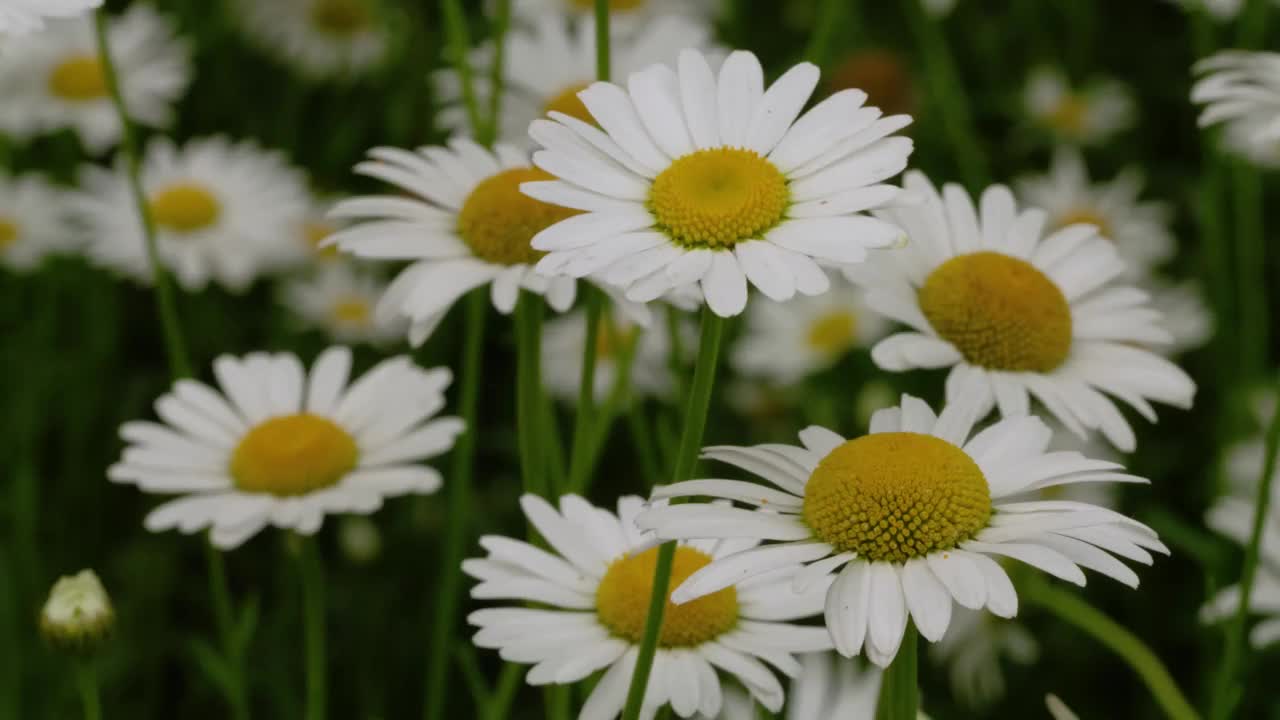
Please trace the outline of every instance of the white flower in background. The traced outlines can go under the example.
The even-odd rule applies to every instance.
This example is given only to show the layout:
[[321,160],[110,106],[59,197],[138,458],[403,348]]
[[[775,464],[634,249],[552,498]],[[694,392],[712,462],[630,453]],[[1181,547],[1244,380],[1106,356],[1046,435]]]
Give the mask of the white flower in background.
[[383,61],[387,53],[390,39],[380,0],[236,0],[237,16],[246,32],[264,49],[313,77],[353,76],[374,68]]
[[[603,402],[612,392],[623,364],[630,362],[629,396],[635,397],[668,395],[673,386],[669,362],[670,344],[664,323],[648,331],[635,323],[622,308],[611,304],[612,317],[608,322],[602,317],[597,333],[594,396],[597,402]],[[570,404],[577,404],[586,336],[585,311],[580,310],[546,322],[542,343],[542,366],[545,386],[549,394]],[[685,347],[696,344],[695,338],[685,338]]]
[[[142,185],[156,229],[159,258],[186,290],[202,290],[211,280],[234,292],[244,291],[257,276],[295,263],[300,251],[292,236],[300,224],[308,201],[302,172],[288,165],[282,154],[266,151],[251,142],[234,142],[224,136],[192,140],[180,148],[164,137],[155,139],[148,145],[142,167]],[[143,230],[122,159],[113,170],[88,166],[82,173],[81,191],[73,198],[73,208],[79,216],[88,242],[86,252],[94,262],[148,284],[152,279]]]
[[1205,106],[1198,122],[1203,128],[1224,123],[1226,130],[1226,146],[1265,165],[1274,165],[1280,153],[1277,149],[1280,145],[1280,53],[1227,50],[1196,63],[1194,71],[1202,77],[1192,86],[1191,101]]
[[1144,290],[1150,294],[1152,307],[1162,315],[1162,324],[1169,332],[1173,339],[1172,343],[1163,350],[1170,355],[1177,355],[1197,349],[1205,345],[1214,335],[1216,323],[1212,309],[1208,305],[1198,282],[1190,279],[1177,284],[1169,284],[1163,281],[1149,280],[1144,285]]
[[944,18],[952,13],[957,3],[957,0],[919,0],[926,11],[929,15],[935,18]]
[[596,276],[625,289],[628,299],[646,303],[679,286],[699,281],[709,308],[719,316],[739,315],[746,306],[749,282],[775,301],[825,293],[831,285],[818,262],[843,265],[861,263],[870,250],[899,246],[906,240],[901,228],[862,213],[895,202],[901,189],[882,183],[903,170],[913,147],[910,138],[888,136],[911,122],[909,116],[880,117],[880,110],[864,106],[865,93],[847,90],[831,96],[800,116],[820,78],[817,66],[806,63],[793,67],[766,90],[762,67],[753,53],[736,51],[722,64],[718,77],[700,52],[681,52],[678,74],[662,64],[631,75],[626,87],[599,81],[578,94],[601,128],[560,113],[534,122],[529,132],[545,149],[534,154],[534,162],[559,180],[524,184],[523,191],[539,199],[583,210],[584,214],[547,229],[534,238],[533,247],[550,253],[538,263],[538,271],[551,276]]
[[797,298],[785,303],[763,300],[748,307],[745,331],[732,351],[731,362],[736,370],[745,375],[764,378],[786,385],[833,366],[851,350],[868,347],[886,334],[890,326],[883,317],[866,306],[862,290],[837,277],[832,280],[832,290],[822,296]]
[[1073,89],[1060,71],[1050,68],[1039,68],[1030,74],[1024,94],[1025,112],[1036,122],[1065,142],[1087,145],[1099,144],[1133,125],[1136,111],[1135,103],[1128,88],[1114,80],[1098,80],[1081,89]]
[[1054,720],[1079,720],[1079,718],[1066,704],[1055,695],[1051,693],[1046,695],[1045,701],[1047,709]]
[[1148,306],[1145,292],[1113,282],[1125,269],[1112,243],[1099,236],[1094,225],[1073,225],[1044,234],[1045,213],[1038,209],[1019,210],[1007,187],[996,185],[983,191],[978,208],[965,190],[951,183],[939,193],[922,173],[907,173],[905,188],[924,200],[919,206],[881,212],[885,220],[907,229],[911,245],[848,272],[868,289],[868,303],[878,311],[911,327],[878,343],[871,354],[879,367],[897,372],[918,368],[952,368],[946,384],[951,399],[969,378],[981,379],[984,414],[995,404],[1004,418],[1028,414],[1032,397],[1079,436],[1097,430],[1122,451],[1135,447],[1134,432],[1112,398],[1122,400],[1154,423],[1156,416],[1148,400],[1189,408],[1196,386],[1179,367],[1142,346],[1168,344],[1173,338],[1159,324],[1159,313]]
[[[542,498],[525,494],[520,502],[526,516],[550,549],[495,535],[480,538],[488,556],[463,562],[463,571],[480,581],[470,593],[476,600],[508,600],[511,606],[476,610],[467,619],[479,629],[473,640],[478,647],[497,649],[504,661],[534,665],[526,677],[530,685],[571,684],[604,670],[577,718],[581,720],[611,720],[621,713],[634,669],[647,614],[658,550],[651,535],[637,530],[633,521],[645,504],[639,497],[621,497],[617,514],[593,506],[576,495],[561,496],[559,511]],[[682,719],[698,713],[714,717],[722,708],[721,670],[741,682],[757,701],[774,713],[782,709],[784,688],[766,663],[793,677],[802,669],[793,654],[830,649],[830,641],[825,629],[788,623],[820,612],[824,587],[819,583],[804,594],[793,591],[791,572],[766,574],[681,605],[667,604],[641,716],[648,718],[668,703]],[[673,586],[710,563],[755,545],[758,541],[713,541],[684,542],[676,549],[671,577]]]
[[999,618],[987,613],[961,607],[954,610],[951,625],[941,640],[932,647],[931,656],[938,662],[946,666],[952,691],[959,700],[971,708],[987,708],[1003,697],[1006,689],[1002,661],[1006,659],[1022,665],[1031,665],[1039,657],[1039,645],[1029,631],[1018,621]]
[[235,548],[269,525],[310,535],[318,531],[326,514],[373,513],[390,497],[436,492],[442,481],[437,470],[417,463],[449,451],[464,425],[458,418],[431,418],[445,406],[444,391],[452,379],[448,369],[421,370],[407,355],[385,360],[355,381],[349,383],[352,359],[349,349],[335,346],[321,354],[309,374],[294,354],[253,353],[241,359],[222,355],[213,365],[222,393],[196,380],[180,380],[154,404],[162,423],[135,421],[123,424],[120,433],[128,446],[107,474],[113,482],[133,484],[145,492],[183,495],[151,511],[144,524],[152,532],[176,529],[187,534],[211,528],[211,541],[222,550]]
[[102,0],[0,0],[0,35],[23,35],[41,30],[45,27],[45,18],[69,18],[89,11],[102,5]]
[[10,177],[0,170],[0,266],[17,271],[29,271],[34,269],[49,255],[74,248],[76,238],[65,211],[66,192],[56,188],[40,176],[29,174]]
[[384,544],[379,527],[366,516],[353,515],[344,517],[339,524],[337,536],[338,545],[343,555],[352,563],[362,565],[375,561],[381,553]]
[[73,576],[64,576],[58,579],[40,613],[39,626],[42,636],[55,647],[63,651],[82,654],[90,653],[102,644],[113,628],[115,615],[108,593],[95,572],[85,569]]
[[[645,21],[654,18],[681,16],[705,20],[709,18],[715,6],[714,0],[610,0],[610,23],[624,31],[632,31]],[[563,19],[567,16],[576,19],[594,18],[595,0],[512,0],[512,11],[515,17],[525,22],[534,23],[550,18]]]
[[378,279],[370,269],[358,267],[351,262],[334,262],[321,265],[311,274],[291,280],[282,288],[281,297],[283,303],[308,326],[322,330],[334,340],[343,343],[385,343],[404,337],[404,322],[380,322],[374,311],[386,288],[386,284]]
[[[90,153],[99,154],[120,143],[123,128],[109,94],[105,74],[99,61],[93,19],[85,18],[51,21],[44,32],[8,41],[0,59],[0,131],[21,139],[65,129],[73,130]],[[187,88],[192,75],[190,44],[178,35],[174,23],[146,5],[137,4],[122,15],[110,19],[107,32],[123,95],[134,122],[163,129],[172,123],[174,107]]]
[[1150,550],[1168,554],[1153,530],[1118,513],[1083,503],[1010,499],[1039,488],[1082,482],[1147,482],[1115,464],[1070,453],[1047,453],[1051,432],[1036,416],[1004,419],[969,438],[982,391],[973,383],[938,416],[921,400],[904,395],[900,406],[877,412],[868,435],[849,440],[816,425],[799,433],[803,446],[709,447],[702,456],[744,468],[775,486],[733,480],[701,479],[655,488],[655,498],[706,496],[757,506],[755,510],[699,502],[653,508],[640,515],[636,524],[663,539],[712,538],[782,541],[720,557],[679,584],[671,597],[676,603],[688,603],[764,573],[796,570],[794,589],[803,590],[840,572],[827,593],[825,620],[837,650],[847,658],[865,652],[873,663],[885,667],[896,657],[909,619],[931,643],[941,640],[951,623],[953,602],[1007,618],[1016,615],[1019,600],[1009,577],[994,558],[1010,557],[1083,587],[1083,566],[1136,588],[1139,577],[1112,554],[1150,564]]
[[1139,201],[1144,179],[1137,169],[1126,170],[1108,182],[1091,182],[1083,156],[1077,148],[1063,145],[1055,152],[1052,165],[1047,175],[1024,177],[1017,184],[1018,197],[1023,203],[1045,210],[1048,229],[1055,230],[1078,224],[1090,224],[1096,226],[1100,235],[1113,243],[1129,277],[1144,277],[1155,267],[1172,258],[1177,250],[1176,241],[1169,228],[1171,209],[1163,203]]
[[[804,720],[869,719],[874,718],[879,698],[882,674],[878,668],[860,668],[855,661],[841,658],[836,653],[808,653],[800,657],[801,671],[791,682],[785,712],[780,716],[786,720]],[[726,689],[724,707],[715,720],[758,720],[757,708],[748,696],[734,689]]]
[[1243,0],[1167,0],[1179,6],[1188,11],[1207,11],[1210,16],[1219,21],[1230,21],[1235,19],[1241,8]]
[[411,322],[408,338],[415,347],[422,344],[456,301],[473,289],[489,284],[493,306],[504,315],[513,312],[521,289],[544,295],[553,309],[563,313],[574,303],[577,282],[571,278],[549,279],[532,271],[542,254],[530,246],[530,239],[541,230],[578,213],[574,210],[541,202],[519,192],[522,183],[551,177],[530,165],[526,152],[500,142],[492,152],[465,138],[454,138],[447,147],[427,147],[414,151],[380,147],[369,152],[369,160],[355,167],[358,173],[390,183],[402,194],[359,197],[338,202],[331,214],[332,218],[362,221],[329,236],[325,243],[365,259],[414,261],[390,285],[376,312],[381,318],[407,317]]
[[[593,119],[577,94],[596,80],[596,42],[594,18],[586,17],[568,25],[559,15],[544,18],[527,29],[512,29],[507,39],[499,137],[527,145],[530,122],[551,112],[560,112],[589,124]],[[712,29],[707,25],[681,16],[665,16],[640,25],[633,37],[615,37],[611,43],[611,68],[614,77],[625,78],[656,63],[674,64],[684,48],[706,49],[711,47]],[[438,117],[439,123],[452,131],[470,134],[471,123],[465,108],[461,82],[455,70],[445,68],[435,75],[439,95],[444,106]],[[473,83],[481,107],[487,107],[492,93],[490,82],[493,48],[490,43],[471,53],[474,69]]]

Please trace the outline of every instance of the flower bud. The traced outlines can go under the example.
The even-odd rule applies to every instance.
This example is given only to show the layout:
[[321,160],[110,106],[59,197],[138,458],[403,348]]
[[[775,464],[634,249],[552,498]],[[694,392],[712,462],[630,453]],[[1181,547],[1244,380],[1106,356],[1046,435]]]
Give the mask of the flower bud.
[[41,633],[52,646],[61,651],[84,655],[92,654],[105,640],[110,633],[114,624],[114,612],[107,592],[96,574],[91,570],[84,570],[73,576],[64,576],[55,583],[41,612],[39,624]]

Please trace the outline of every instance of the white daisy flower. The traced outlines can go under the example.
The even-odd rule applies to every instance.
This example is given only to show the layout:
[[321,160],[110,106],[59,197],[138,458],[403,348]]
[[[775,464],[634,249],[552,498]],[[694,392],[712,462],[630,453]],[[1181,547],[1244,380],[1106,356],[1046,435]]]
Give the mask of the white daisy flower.
[[868,288],[868,303],[879,312],[912,327],[878,343],[871,353],[878,366],[889,371],[952,367],[947,386],[951,398],[969,377],[982,379],[984,410],[996,404],[1004,417],[1027,414],[1032,396],[1076,434],[1099,430],[1119,449],[1129,451],[1136,445],[1133,430],[1111,397],[1122,400],[1154,422],[1156,418],[1148,400],[1189,408],[1195,391],[1194,382],[1174,364],[1138,345],[1170,343],[1171,335],[1158,325],[1159,315],[1147,305],[1146,293],[1113,282],[1125,269],[1113,244],[1100,237],[1092,225],[1072,225],[1043,235],[1046,214],[1038,209],[1018,209],[1007,187],[991,185],[981,196],[979,209],[959,185],[947,185],[940,194],[925,176],[915,172],[907,174],[905,187],[924,202],[910,209],[883,211],[882,217],[907,229],[912,244],[849,273]]
[[671,595],[675,603],[686,603],[767,572],[798,569],[793,586],[801,590],[839,570],[839,575],[827,593],[825,620],[837,650],[848,658],[865,651],[870,660],[884,668],[895,658],[910,618],[927,641],[939,642],[951,623],[953,601],[971,609],[985,608],[1002,618],[1017,615],[1018,597],[1010,579],[993,557],[1014,558],[1077,585],[1085,585],[1084,566],[1136,588],[1139,577],[1112,554],[1144,563],[1153,561],[1148,550],[1168,553],[1152,529],[1111,510],[1068,501],[1017,501],[1010,498],[1044,487],[1081,482],[1147,482],[1114,463],[1092,460],[1077,454],[1047,452],[1050,430],[1034,415],[1003,420],[969,438],[981,390],[974,383],[938,416],[922,401],[905,395],[900,406],[877,412],[868,435],[849,440],[816,425],[799,434],[804,447],[777,444],[748,447],[708,447],[702,457],[732,464],[759,476],[776,487],[734,480],[700,479],[654,489],[655,498],[707,496],[758,506],[746,509],[699,503],[649,509],[636,523],[663,538],[723,538],[782,541],[721,557],[685,580]]
[[883,317],[866,306],[863,290],[838,277],[833,280],[832,291],[820,296],[798,298],[786,304],[767,300],[751,304],[747,312],[745,331],[731,353],[731,363],[737,371],[745,375],[765,378],[784,385],[793,383],[836,364],[845,354],[854,349],[867,347],[885,335],[890,326]]
[[1026,204],[1043,209],[1047,212],[1046,224],[1051,231],[1078,224],[1096,225],[1100,235],[1114,243],[1130,277],[1141,277],[1173,257],[1177,249],[1176,241],[1170,230],[1171,209],[1163,203],[1138,201],[1144,182],[1140,172],[1133,168],[1106,182],[1092,183],[1082,154],[1076,147],[1062,146],[1056,150],[1048,175],[1023,177],[1017,184],[1018,197]]
[[1163,316],[1162,323],[1172,337],[1172,343],[1163,349],[1171,357],[1203,347],[1213,336],[1216,328],[1215,317],[1205,298],[1199,283],[1194,280],[1173,284],[1156,280],[1147,280],[1143,289],[1151,295],[1151,306]]
[[[879,698],[882,674],[878,668],[860,668],[855,661],[841,658],[836,653],[808,653],[800,657],[801,671],[791,682],[785,713],[781,717],[789,720],[874,719]],[[758,720],[757,708],[750,698],[734,689],[726,689],[723,709],[715,720]]]
[[1222,22],[1234,20],[1237,16],[1242,6],[1242,0],[1166,0],[1188,11],[1206,11],[1214,19]]
[[448,451],[464,425],[458,418],[432,418],[444,405],[444,391],[452,379],[448,369],[422,370],[407,355],[385,360],[356,381],[348,383],[352,360],[349,349],[335,346],[321,354],[309,374],[294,354],[253,353],[241,359],[223,355],[213,365],[222,393],[196,380],[181,380],[154,405],[162,423],[136,421],[125,423],[119,432],[129,447],[107,474],[113,482],[133,484],[145,492],[184,495],[157,508],[146,517],[145,527],[153,532],[175,529],[188,534],[210,528],[213,543],[224,550],[237,547],[269,524],[304,534],[315,534],[327,513],[373,513],[388,497],[433,493],[442,483],[438,471],[417,463]]
[[[681,16],[705,20],[710,17],[714,8],[714,0],[610,0],[610,23],[621,30],[631,31],[649,19],[675,16]],[[534,23],[550,18],[562,19],[567,16],[577,19],[590,19],[594,17],[595,0],[512,0],[512,15],[525,22]]]
[[89,11],[102,5],[102,0],[0,0],[0,35],[23,35],[41,30],[45,27],[45,18],[69,18]]
[[56,188],[40,176],[29,174],[10,177],[0,171],[0,265],[15,271],[29,271],[37,268],[46,256],[76,247],[74,233],[65,214],[65,192]]
[[571,209],[540,202],[519,192],[521,184],[550,177],[546,173],[531,166],[526,152],[501,142],[491,151],[466,138],[455,138],[445,147],[424,147],[415,152],[393,148],[377,148],[369,152],[369,160],[356,166],[356,172],[394,185],[400,194],[361,197],[340,201],[330,214],[334,219],[363,220],[330,236],[324,243],[366,259],[415,261],[393,281],[376,312],[382,317],[407,317],[411,322],[408,338],[415,347],[422,344],[456,301],[474,288],[489,284],[494,308],[506,315],[514,310],[521,288],[543,295],[554,310],[564,312],[573,304],[577,287],[574,278],[547,279],[532,270],[542,254],[529,245],[536,232],[579,213]]
[[[587,16],[567,26],[562,16],[546,16],[528,29],[519,28],[510,31],[506,39],[506,55],[500,111],[499,137],[517,139],[527,145],[530,122],[551,112],[560,112],[587,123],[593,118],[577,94],[596,80],[596,38],[594,18]],[[610,47],[612,71],[616,77],[626,77],[655,63],[674,64],[684,48],[707,49],[711,47],[712,31],[708,25],[679,16],[664,16],[639,26],[634,35],[613,37]],[[438,93],[444,106],[438,116],[439,123],[453,132],[470,134],[470,121],[465,107],[461,82],[456,70],[444,69],[435,74]],[[474,72],[473,85],[482,107],[488,107],[492,93],[490,78],[494,51],[491,43],[482,46],[471,54]]]
[[[212,280],[232,291],[243,291],[260,274],[294,264],[300,252],[292,238],[307,207],[306,185],[302,173],[289,165],[281,154],[263,150],[253,142],[234,142],[224,136],[192,140],[180,148],[165,138],[154,139],[147,148],[142,169],[142,185],[157,232],[157,247],[160,260],[186,290],[201,290]],[[111,170],[89,166],[82,174],[82,189],[72,200],[83,224],[91,260],[147,284],[152,278],[143,229],[122,160]]]
[[827,292],[830,283],[817,262],[845,265],[863,262],[869,250],[899,246],[906,240],[900,227],[861,213],[893,203],[901,191],[883,182],[903,171],[913,144],[908,137],[887,137],[910,122],[909,116],[880,117],[880,110],[863,106],[865,92],[844,90],[800,115],[819,79],[819,68],[806,62],[789,70],[766,91],[760,61],[750,52],[736,51],[724,62],[717,77],[702,54],[691,50],[681,53],[678,74],[662,64],[631,75],[627,88],[599,81],[578,94],[602,130],[562,113],[534,123],[529,132],[545,149],[534,154],[534,162],[560,180],[525,184],[524,192],[543,200],[587,211],[534,237],[533,247],[550,253],[538,263],[538,271],[553,276],[601,276],[607,283],[624,287],[629,299],[645,303],[678,286],[699,281],[710,309],[720,316],[738,315],[746,306],[748,281],[776,302]]
[[1136,108],[1130,90],[1115,80],[1099,80],[1082,89],[1073,89],[1060,71],[1050,68],[1039,68],[1030,75],[1024,94],[1024,109],[1030,117],[1065,142],[1089,145],[1099,144],[1133,125]]
[[[103,69],[100,64],[93,20],[87,17],[52,21],[45,31],[7,42],[5,52],[0,54],[0,93],[6,100],[0,107],[0,131],[20,139],[71,128],[90,152],[97,155],[119,144],[123,131],[116,108],[110,97]],[[188,42],[178,35],[174,23],[146,5],[133,5],[125,14],[109,19],[108,38],[121,89],[133,122],[163,129],[172,123],[174,107],[185,91],[192,76],[191,50]]]
[[[629,392],[632,397],[661,396],[669,394],[673,386],[669,363],[670,342],[665,328],[647,331],[629,317],[623,308],[613,305],[611,322],[601,321],[597,334],[594,396],[597,402],[603,402],[612,392],[622,366],[624,352],[631,351]],[[546,390],[550,395],[570,404],[576,404],[578,400],[586,335],[585,311],[576,311],[545,323],[542,344],[542,365]],[[687,343],[695,343],[696,339],[689,337]]]
[[374,311],[386,288],[386,284],[377,279],[372,272],[347,262],[334,262],[321,265],[312,274],[291,280],[282,288],[281,299],[286,306],[309,327],[319,328],[336,341],[344,343],[388,343],[404,336],[404,324],[379,322]]
[[937,661],[947,666],[949,683],[955,696],[970,708],[987,708],[1004,696],[1006,688],[1002,662],[1006,659],[1021,665],[1031,665],[1039,656],[1040,648],[1033,635],[1020,622],[1000,618],[977,610],[960,607],[954,609],[951,624],[944,636],[932,649],[931,655]]
[[1280,68],[1280,53],[1227,50],[1196,63],[1194,71],[1202,77],[1192,86],[1191,101],[1206,106],[1198,119],[1202,127],[1226,124],[1226,147],[1272,166],[1280,156]]
[[352,76],[371,70],[384,60],[390,45],[389,32],[381,13],[379,0],[236,0],[237,15],[245,31],[264,49],[312,77]]
[[944,18],[952,13],[957,3],[957,0],[920,0],[923,7],[929,15],[935,18]]
[[[598,671],[605,671],[578,716],[579,720],[609,720],[621,713],[635,665],[646,619],[658,551],[652,536],[636,529],[633,521],[645,504],[639,497],[621,497],[617,514],[593,506],[574,494],[561,497],[559,512],[544,499],[527,494],[520,499],[525,515],[550,548],[549,552],[524,542],[497,536],[480,538],[488,556],[463,562],[463,571],[481,582],[471,590],[473,598],[538,604],[540,609],[519,605],[478,610],[469,615],[470,623],[480,628],[473,641],[479,647],[499,650],[504,661],[534,665],[526,677],[531,685],[575,683]],[[784,689],[766,663],[793,677],[802,669],[793,654],[830,649],[830,640],[824,629],[787,622],[821,612],[823,588],[794,593],[790,573],[771,573],[710,594],[693,603],[667,605],[641,715],[648,718],[668,703],[679,717],[718,714],[723,698],[719,669],[740,681],[757,701],[775,713],[783,707]],[[672,577],[675,584],[714,561],[755,545],[755,540],[682,543],[675,552]]]

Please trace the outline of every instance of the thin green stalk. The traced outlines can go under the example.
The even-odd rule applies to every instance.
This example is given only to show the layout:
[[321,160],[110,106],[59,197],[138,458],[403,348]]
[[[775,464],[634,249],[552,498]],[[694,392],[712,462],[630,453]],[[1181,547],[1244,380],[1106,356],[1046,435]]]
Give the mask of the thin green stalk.
[[1275,412],[1270,422],[1265,439],[1265,463],[1258,483],[1253,521],[1249,541],[1245,548],[1245,556],[1240,582],[1240,604],[1227,631],[1224,655],[1217,678],[1210,715],[1211,720],[1224,720],[1230,716],[1242,692],[1243,683],[1236,685],[1238,669],[1246,651],[1246,628],[1249,608],[1259,560],[1259,554],[1272,496],[1272,488],[1277,466],[1277,452],[1280,447],[1280,412]]
[[[691,478],[701,445],[710,404],[725,321],[708,308],[703,308],[701,336],[692,385],[687,403],[682,436],[672,480],[677,483]],[[646,622],[635,670],[631,680],[622,720],[638,720],[641,711],[669,593],[670,575],[675,552],[676,542],[667,542],[660,546],[658,554]]]
[[85,720],[101,720],[102,714],[101,709],[100,694],[96,670],[91,660],[78,662],[76,670],[77,682],[83,710],[83,716]]
[[108,32],[108,14],[100,10],[94,15],[99,60],[106,85],[122,127],[122,140],[121,147],[130,188],[142,226],[148,261],[151,267],[157,300],[158,313],[162,328],[171,375],[175,378],[189,377],[192,373],[178,318],[174,293],[169,275],[159,260],[155,226],[141,181],[141,157],[134,127],[121,91],[118,76],[110,50]]
[[1162,662],[1148,646],[1128,630],[1075,595],[1052,586],[1038,576],[1030,575],[1020,589],[1023,596],[1027,601],[1045,608],[1060,618],[1084,631],[1123,659],[1141,678],[1156,699],[1157,703],[1171,720],[1199,720],[1199,716],[1175,682]]
[[309,538],[302,541],[298,559],[302,589],[306,691],[305,720],[325,720],[327,709],[325,595],[324,572],[317,539]]
[[503,667],[491,699],[491,704],[483,720],[507,720],[510,716],[510,709],[513,704],[524,673],[522,666],[512,663],[506,663]]
[[250,716],[243,662],[244,650],[237,636],[234,609],[227,580],[223,555],[207,541],[204,543],[210,595],[224,659],[230,675],[231,688],[226,699],[234,720],[247,720]]
[[1236,160],[1231,163],[1236,215],[1234,236],[1237,265],[1234,285],[1238,293],[1238,319],[1240,371],[1243,378],[1254,378],[1265,365],[1267,352],[1267,321],[1266,294],[1262,289],[1267,287],[1266,279],[1261,179],[1258,170],[1244,160]]
[[683,324],[683,316],[675,306],[667,305],[666,310],[666,328],[669,343],[668,364],[672,379],[675,385],[675,397],[678,403],[682,404],[687,397],[687,381],[684,370],[684,361],[686,357],[682,332]]
[[583,487],[590,471],[588,467],[591,453],[591,439],[595,425],[595,379],[603,303],[602,293],[589,288],[584,284],[583,288],[586,295],[585,336],[578,400],[567,484],[571,491]]
[[479,139],[482,144],[491,145],[497,138],[501,130],[501,111],[503,94],[506,48],[505,39],[510,26],[511,14],[511,0],[497,0],[494,9],[494,23],[491,43],[494,49],[493,64],[491,68],[488,123],[486,127],[486,134]]
[[483,358],[482,354],[488,301],[487,293],[481,289],[472,292],[465,302],[464,332],[458,411],[467,427],[455,444],[447,489],[448,495],[448,515],[427,662],[424,714],[425,720],[443,720],[448,694],[449,658],[454,639],[456,616],[463,578],[458,570],[468,541],[472,499],[472,482],[477,432],[479,385]]
[[620,337],[616,328],[611,324],[604,330],[610,334],[610,343],[617,349],[614,364],[615,377],[609,393],[601,407],[595,422],[595,427],[589,438],[588,458],[585,462],[585,471],[579,479],[580,485],[570,487],[571,492],[585,493],[594,477],[594,473],[611,431],[624,405],[631,401],[630,397],[632,370],[640,341],[639,333],[634,333],[628,338]]
[[876,715],[877,720],[916,720],[919,708],[918,675],[918,632],[913,622],[908,622],[899,651],[884,674]]
[[520,463],[525,492],[548,496],[546,455],[542,452],[541,395],[542,385],[541,368],[541,328],[544,308],[542,298],[527,291],[522,291],[516,310],[517,366],[517,427]]
[[806,60],[819,66],[823,65],[827,60],[829,55],[833,37],[841,24],[841,19],[845,8],[848,4],[848,0],[822,0],[819,9],[813,34],[804,56]]
[[595,5],[596,52],[596,72],[597,80],[606,81],[611,79],[610,16],[610,5],[609,0],[596,0]]
[[1272,0],[1248,0],[1239,20],[1237,48],[1246,49],[1256,49],[1261,47],[1266,36],[1266,30],[1267,10]]
[[[458,75],[469,125],[477,135],[483,133],[486,125],[480,111],[480,105],[475,91],[474,76],[467,56],[471,46],[470,34],[461,0],[442,0],[441,6],[446,39],[447,53]],[[495,95],[498,89],[494,88]]]
[[640,470],[646,483],[653,483],[660,474],[658,462],[658,449],[654,442],[641,402],[633,401],[627,412],[627,420],[629,432],[631,436]]

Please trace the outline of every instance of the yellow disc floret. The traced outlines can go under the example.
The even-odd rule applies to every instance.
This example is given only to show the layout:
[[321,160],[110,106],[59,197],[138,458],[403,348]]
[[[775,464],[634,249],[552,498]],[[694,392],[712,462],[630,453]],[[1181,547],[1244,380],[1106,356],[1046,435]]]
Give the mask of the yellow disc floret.
[[559,112],[587,123],[595,124],[595,120],[583,101],[578,97],[578,93],[587,87],[586,83],[572,85],[556,95],[545,104],[544,113]]
[[78,55],[67,58],[55,66],[49,78],[49,90],[55,97],[74,102],[93,100],[106,97],[108,92],[105,75],[98,59],[90,55]]
[[351,296],[340,300],[333,305],[332,312],[334,320],[341,324],[359,326],[365,326],[369,324],[372,314],[372,309],[368,300],[362,297]]
[[230,472],[238,489],[248,492],[287,496],[303,495],[338,483],[344,475],[355,467],[358,459],[358,448],[351,435],[329,419],[308,412],[270,418],[255,426],[242,438],[231,459]]
[[1077,207],[1064,214],[1055,225],[1060,228],[1078,224],[1088,224],[1096,226],[1100,235],[1109,238],[1113,237],[1110,224],[1106,217],[1096,209],[1088,207]]
[[785,176],[770,162],[751,150],[732,148],[719,148],[697,151],[676,160],[653,181],[648,204],[659,228],[679,244],[692,248],[730,249],[738,242],[760,237],[783,219],[790,200],[790,193]]
[[477,257],[488,262],[503,265],[527,264],[536,262],[544,254],[533,249],[531,243],[532,238],[546,228],[578,213],[578,211],[538,201],[520,192],[519,188],[522,183],[555,179],[548,173],[536,168],[517,168],[503,171],[480,182],[467,198],[458,216],[458,232]]
[[179,233],[188,233],[204,229],[216,223],[221,212],[221,205],[216,197],[207,189],[200,184],[183,182],[171,185],[152,195],[149,202],[150,211],[155,222],[160,227]]
[[857,340],[857,317],[853,312],[846,310],[835,310],[818,317],[810,326],[806,338],[810,348],[823,355],[833,356],[846,352]]
[[902,562],[936,551],[951,549],[983,529],[992,511],[988,483],[977,465],[963,450],[939,438],[918,433],[897,432],[868,435],[851,440],[836,448],[817,465],[806,486],[802,516],[818,538],[842,552],[851,552],[868,561]]
[[1089,115],[1090,108],[1087,99],[1077,93],[1069,93],[1061,98],[1058,104],[1047,114],[1047,121],[1051,128],[1065,135],[1075,136],[1084,132]]
[[19,231],[16,223],[3,217],[0,217],[0,251],[2,251],[17,241]]
[[[615,635],[636,644],[642,640],[657,560],[658,549],[654,548],[633,556],[619,558],[610,565],[597,590],[596,600],[598,617],[601,623]],[[668,597],[658,642],[660,647],[691,647],[712,640],[735,626],[738,618],[738,602],[736,590],[730,587],[680,605],[673,604]],[[695,549],[683,546],[676,549],[671,575],[670,588],[675,589],[688,577],[711,562],[711,557]]]
[[918,293],[921,311],[942,338],[954,345],[968,363],[989,369],[1006,371],[1049,372],[1060,366],[1070,353],[1072,338],[1072,318],[1069,304],[1059,287],[1041,271],[1026,261],[999,253],[985,251],[954,257],[933,270]]
[[352,36],[370,25],[370,13],[365,0],[317,0],[311,11],[311,19],[317,29],[328,34],[338,36]]

